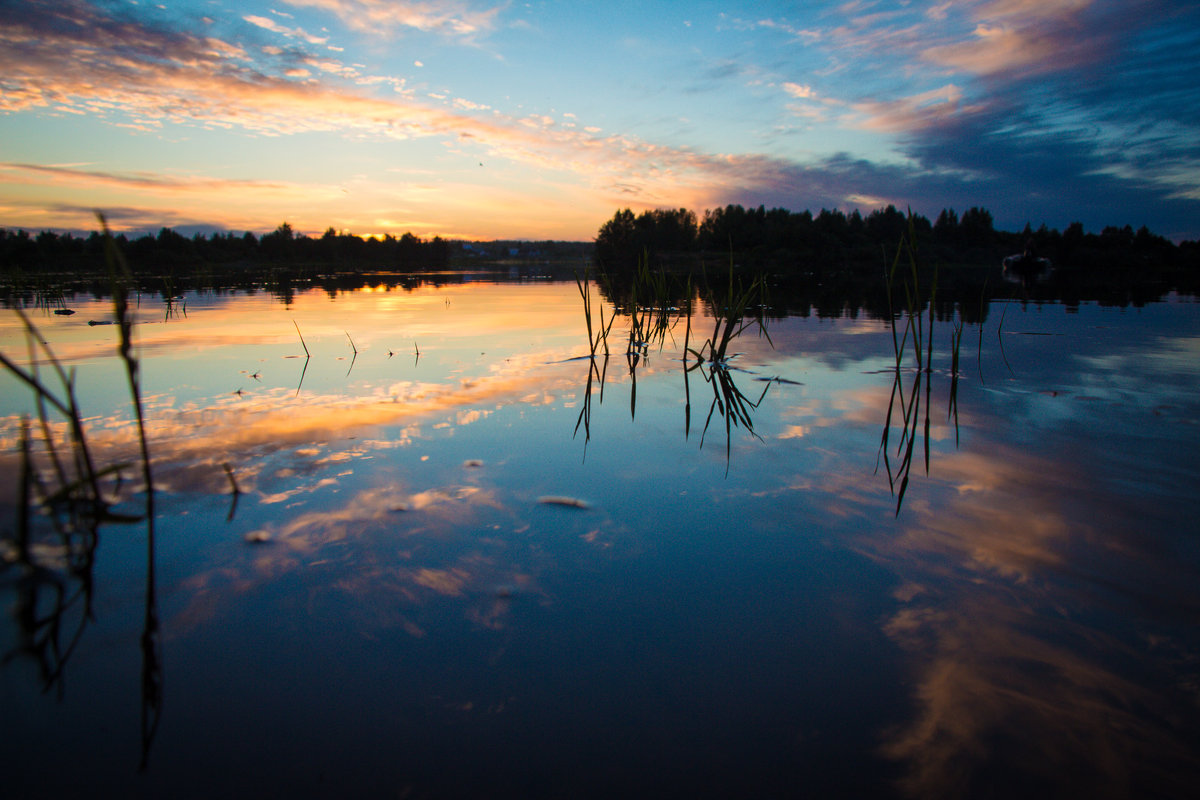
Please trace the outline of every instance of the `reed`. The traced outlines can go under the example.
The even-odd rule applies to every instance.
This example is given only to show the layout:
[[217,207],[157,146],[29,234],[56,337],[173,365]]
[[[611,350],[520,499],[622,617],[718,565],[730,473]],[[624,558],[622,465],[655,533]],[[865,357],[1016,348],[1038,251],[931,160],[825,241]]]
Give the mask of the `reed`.
[[[898,515],[907,490],[919,430],[923,430],[924,462],[928,474],[930,459],[930,416],[929,411],[933,345],[934,305],[937,286],[936,270],[927,297],[920,281],[917,257],[917,244],[912,216],[910,212],[908,228],[898,244],[890,269],[885,273],[890,325],[894,350],[893,383],[881,439],[879,454],[887,472],[891,490],[896,498],[896,515]],[[897,403],[899,407],[901,437],[896,451],[899,461],[893,469],[890,452],[890,439]],[[897,332],[897,314],[893,305],[898,277],[905,301],[903,333]],[[916,365],[911,386],[905,387],[904,355],[910,342]],[[924,402],[924,416],[921,415],[922,398]]]
[[156,534],[155,491],[140,388],[139,363],[133,353],[132,319],[129,313],[128,300],[129,287],[133,284],[132,274],[108,227],[104,215],[96,213],[104,234],[106,254],[112,286],[115,316],[119,333],[118,351],[125,368],[134,413],[136,418],[141,459],[141,469],[144,486],[147,539],[143,626],[140,643],[142,653],[141,694],[141,772],[147,768],[151,744],[154,740],[161,717],[163,694],[156,584]]
[[302,334],[300,330],[297,322],[293,320],[294,325],[296,329],[306,356],[306,358],[311,358],[311,354],[308,349]]
[[[581,358],[588,360],[588,372],[583,391],[580,411],[574,428],[573,437],[577,436],[581,426],[585,431],[584,459],[590,438],[593,387],[598,384],[601,403],[603,399],[603,393],[610,352],[608,342],[608,337],[617,315],[613,313],[605,323],[603,302],[599,305],[598,320],[593,316],[593,305],[590,278],[586,268],[582,276],[576,273],[575,278],[583,305],[585,323],[588,340],[589,353]],[[601,364],[597,364],[598,351],[603,350]]]
[[[899,514],[909,484],[917,446],[921,446],[925,472],[929,474],[932,451],[931,438],[933,369],[937,294],[939,271],[935,268],[927,286],[922,283],[918,262],[918,250],[912,216],[910,212],[908,228],[898,244],[891,266],[885,272],[889,319],[894,351],[892,388],[881,435],[878,459],[885,467],[893,495],[896,499],[895,514]],[[959,410],[958,403],[963,367],[962,343],[966,325],[960,303],[950,318],[949,349],[949,381],[947,418],[954,427],[956,448],[960,442]],[[900,294],[904,299],[904,307],[897,310],[893,301]],[[899,427],[900,437],[893,450],[892,434]],[[986,297],[986,287],[981,297],[980,320]],[[982,351],[982,328],[981,324],[979,349],[980,359]],[[912,367],[906,367],[910,352]]]
[[231,489],[231,503],[229,511],[227,515],[227,523],[233,520],[242,491],[237,482],[232,468],[228,462],[224,462],[222,466],[227,476]]
[[718,413],[724,421],[726,444],[726,464],[725,475],[728,476],[731,461],[733,429],[740,426],[757,439],[762,439],[754,430],[752,412],[760,406],[771,386],[768,382],[757,400],[750,400],[737,386],[730,369],[715,364],[698,361],[685,366],[685,386],[687,410],[685,414],[685,439],[687,434],[686,428],[690,426],[690,391],[687,376],[697,369],[714,393],[701,435],[700,447],[703,448],[714,412]]
[[[761,313],[748,314],[755,300],[761,300],[757,305],[759,309],[765,307],[766,293],[766,281],[758,275],[745,286],[739,277],[735,282],[735,271],[731,256],[728,274],[728,284],[723,297],[718,296],[709,286],[707,294],[708,304],[714,318],[714,331],[698,348],[686,347],[685,352],[720,368],[728,367],[729,345],[750,327],[757,327],[758,332],[773,346]],[[687,335],[690,340],[690,327]],[[707,275],[705,281],[707,287]]]
[[[683,279],[683,309],[673,306],[673,291],[679,291],[679,281],[671,281],[664,269],[653,270],[644,255],[631,277],[621,303],[615,303],[612,315],[606,321],[602,304],[596,309],[587,272],[575,279],[581,297],[589,354],[579,357],[590,361],[581,410],[575,424],[575,436],[582,427],[585,433],[585,447],[590,438],[593,393],[597,382],[602,403],[609,348],[608,337],[617,316],[625,316],[629,322],[625,354],[630,376],[630,415],[636,419],[639,367],[649,358],[652,348],[662,349],[682,319],[684,330],[682,356],[685,395],[684,422],[685,439],[690,437],[692,416],[690,378],[697,370],[714,392],[701,435],[701,448],[716,417],[723,418],[726,437],[726,475],[730,466],[733,429],[743,428],[756,437],[751,413],[760,405],[769,389],[769,383],[755,400],[740,391],[731,373],[732,343],[753,326],[770,342],[761,312],[752,310],[765,308],[766,282],[758,277],[745,286],[737,276],[731,260],[726,285],[720,292],[712,289],[705,278],[707,304],[714,317],[714,333],[696,346],[692,327],[693,306],[697,295],[691,273]],[[597,358],[602,349],[604,357],[602,364]],[[604,275],[611,289],[614,283]]]
[[[97,469],[83,424],[83,414],[77,401],[73,371],[67,372],[48,343],[20,308],[15,309],[26,330],[31,366],[27,371],[0,352],[0,364],[33,391],[44,445],[58,481],[57,488],[47,491],[40,501],[44,506],[58,507],[64,502],[66,512],[73,516],[88,515],[95,521],[104,520],[109,505],[100,487],[100,479],[104,473]],[[69,434],[70,462],[59,454],[51,428],[48,405],[65,421]],[[59,384],[57,389],[42,379],[37,364],[41,357],[52,367]]]
[[351,336],[347,330],[346,335],[352,348],[353,355],[352,356],[351,363],[346,374],[348,376],[353,369],[359,352]]
[[[130,272],[114,242],[103,217],[98,215],[104,234],[112,288],[118,355],[124,367],[136,420],[145,509],[141,516],[115,513],[112,508],[120,494],[122,473],[132,465],[121,463],[98,467],[84,425],[84,416],[77,399],[74,372],[67,370],[21,308],[15,309],[27,333],[29,368],[24,368],[0,352],[0,365],[33,392],[40,440],[34,438],[28,416],[21,422],[17,525],[13,542],[14,565],[21,570],[14,613],[17,620],[18,646],[3,658],[6,662],[19,655],[32,657],[39,665],[44,689],[62,688],[66,666],[92,617],[93,571],[102,524],[146,521],[147,530],[147,556],[144,618],[142,636],[142,765],[144,769],[159,720],[162,697],[155,573],[155,508],[153,476],[140,388],[139,365],[133,351],[133,323],[129,308]],[[35,530],[34,509],[41,510],[45,522]],[[38,365],[43,362],[51,368],[52,379],[44,378]],[[59,443],[58,428],[65,429],[65,450]]]
[[604,319],[604,306],[600,303],[598,324],[594,327],[591,289],[589,276],[586,269],[581,277],[576,273],[576,282],[583,304],[585,321],[588,338],[590,355],[594,358],[602,345],[606,358],[609,354],[608,336],[616,317],[615,313],[611,315],[606,326]]
[[584,450],[584,460],[586,461],[587,447],[590,441],[593,387],[598,385],[599,396],[602,403],[609,356],[605,353],[599,366],[596,358],[588,358],[588,372],[583,389],[580,412],[577,418],[573,434],[573,438],[577,436],[581,425],[585,431]]

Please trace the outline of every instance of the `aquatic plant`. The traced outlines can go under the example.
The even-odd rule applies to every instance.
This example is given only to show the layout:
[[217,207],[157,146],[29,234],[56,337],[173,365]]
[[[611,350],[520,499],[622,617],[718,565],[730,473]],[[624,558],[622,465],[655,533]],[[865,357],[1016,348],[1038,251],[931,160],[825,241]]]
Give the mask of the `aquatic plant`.
[[[591,418],[593,385],[598,384],[601,402],[603,398],[603,392],[609,357],[608,336],[617,315],[613,312],[606,325],[604,319],[604,306],[600,303],[598,326],[593,326],[592,303],[592,295],[588,273],[585,268],[583,276],[576,275],[576,283],[582,299],[590,353],[584,357],[588,362],[588,372],[583,392],[580,412],[575,425],[573,436],[577,435],[581,424],[585,432],[585,459],[587,444],[590,440],[590,422]],[[603,361],[597,366],[597,351],[603,346]]]
[[149,751],[161,717],[162,691],[162,673],[158,634],[159,628],[156,601],[156,579],[155,492],[153,483],[152,464],[147,439],[139,376],[139,364],[132,350],[132,322],[128,307],[128,291],[132,281],[131,272],[112,236],[103,215],[97,214],[104,233],[106,252],[112,286],[114,311],[119,333],[118,352],[125,368],[134,413],[136,418],[144,489],[147,538],[146,573],[143,629],[140,639],[142,654],[142,704],[141,713],[142,757],[140,768],[144,770],[148,763]]
[[[762,314],[766,298],[766,282],[757,276],[746,287],[738,277],[731,258],[726,286],[720,294],[710,287],[705,274],[707,305],[714,319],[714,333],[697,346],[693,346],[692,315],[696,296],[690,272],[684,279],[683,309],[673,304],[672,283],[664,270],[651,270],[648,258],[642,257],[628,282],[623,304],[615,304],[612,315],[605,324],[602,303],[599,312],[600,326],[595,325],[588,273],[575,278],[582,299],[590,355],[579,357],[590,361],[580,412],[575,423],[575,436],[581,427],[585,430],[585,447],[590,438],[593,387],[598,382],[601,402],[608,355],[608,336],[617,315],[622,315],[630,321],[625,355],[630,377],[630,418],[636,418],[638,368],[649,358],[652,347],[661,351],[681,319],[684,325],[682,357],[684,376],[684,439],[690,437],[692,404],[689,379],[696,370],[714,391],[699,443],[703,447],[715,414],[723,418],[726,437],[726,475],[730,466],[733,428],[743,428],[755,437],[752,415],[769,390],[769,382],[757,399],[751,399],[738,388],[729,361],[737,355],[730,352],[730,345],[748,329],[754,328],[770,342]],[[605,360],[598,365],[596,355],[602,346]]]
[[757,400],[751,400],[738,388],[729,367],[713,362],[698,361],[684,367],[686,403],[685,439],[690,425],[690,388],[688,384],[688,377],[692,371],[698,371],[714,392],[701,435],[700,447],[702,448],[715,410],[724,421],[726,444],[726,476],[730,468],[733,427],[741,427],[756,438],[762,439],[754,430],[751,412],[759,407],[771,386],[768,382]]
[[[766,306],[766,281],[758,275],[745,287],[739,277],[735,282],[735,269],[731,258],[728,273],[728,283],[724,296],[717,296],[712,288],[708,288],[707,301],[714,320],[714,329],[712,335],[704,340],[698,348],[685,347],[685,352],[720,368],[727,367],[727,360],[732,357],[728,350],[730,344],[749,328],[753,327],[772,344],[761,311]],[[750,313],[752,308],[757,308],[756,313]],[[690,314],[688,336],[690,340]]]
[[295,326],[303,348],[305,352],[305,360],[298,383],[296,393],[297,397],[301,390],[311,358],[311,354],[308,349],[301,332],[297,323],[293,320]]
[[[5,543],[0,568],[20,570],[16,611],[20,639],[16,648],[4,656],[5,662],[19,656],[32,657],[39,665],[45,690],[56,686],[61,694],[65,667],[92,616],[92,572],[103,523],[147,523],[147,563],[143,627],[140,643],[142,654],[142,768],[146,763],[161,711],[162,692],[155,577],[155,511],[152,466],[146,434],[137,360],[132,347],[132,320],[129,310],[130,273],[100,216],[107,237],[115,322],[118,332],[117,353],[124,365],[137,427],[145,507],[142,516],[114,512],[127,462],[100,467],[90,447],[77,397],[74,372],[65,369],[46,340],[20,308],[13,309],[24,325],[28,344],[28,369],[0,352],[0,365],[33,392],[41,439],[34,441],[28,416],[21,421],[17,520],[11,543]],[[38,366],[43,359],[51,368],[57,383],[43,379]],[[33,511],[38,510],[48,523],[35,528]],[[67,441],[60,443],[57,428],[65,428]]]
[[[938,270],[934,268],[928,288],[922,284],[918,261],[917,239],[910,212],[908,228],[901,238],[885,278],[890,327],[894,349],[893,382],[882,432],[878,457],[887,472],[890,488],[896,499],[895,514],[899,514],[908,487],[917,441],[922,442],[925,473],[929,473],[931,453],[931,402],[933,367],[935,308],[938,286]],[[954,427],[956,447],[959,442],[958,393],[961,374],[961,344],[965,325],[960,308],[950,335],[950,381],[947,415]],[[893,465],[890,440],[898,410],[900,437],[895,452],[898,461]],[[903,291],[904,309],[897,311],[893,304],[899,289]],[[913,367],[905,369],[905,359],[911,345]],[[903,318],[903,330],[898,329],[898,318]],[[906,387],[906,376],[911,376],[911,382]]]
[[595,357],[598,349],[603,345],[605,357],[609,356],[608,336],[616,317],[615,313],[610,316],[607,326],[604,321],[604,308],[602,303],[600,304],[598,326],[593,327],[592,297],[588,273],[586,269],[581,277],[576,273],[576,283],[582,299],[589,346],[590,357]]

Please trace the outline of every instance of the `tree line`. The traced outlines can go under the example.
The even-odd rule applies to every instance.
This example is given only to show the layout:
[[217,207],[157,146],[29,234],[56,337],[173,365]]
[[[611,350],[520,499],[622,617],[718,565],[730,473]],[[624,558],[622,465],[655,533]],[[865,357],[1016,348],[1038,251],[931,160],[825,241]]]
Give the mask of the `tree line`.
[[1189,241],[1177,245],[1145,228],[1107,226],[1098,234],[1085,232],[1080,222],[1073,222],[1062,232],[1043,225],[1035,230],[1027,224],[1020,233],[997,230],[991,212],[975,206],[960,213],[944,208],[934,221],[914,212],[904,213],[891,205],[866,214],[825,209],[817,213],[731,205],[704,211],[702,218],[686,208],[648,210],[636,215],[626,207],[601,226],[595,240],[595,259],[607,270],[633,266],[648,257],[655,265],[702,254],[731,254],[741,261],[776,266],[784,264],[819,264],[821,269],[838,269],[867,263],[878,266],[881,252],[892,252],[911,229],[921,254],[946,264],[995,264],[1000,257],[1030,249],[1060,265],[1087,264],[1091,266],[1184,265],[1195,270],[1200,264],[1200,243]]
[[[158,233],[132,238],[117,233],[112,239],[134,271],[185,271],[190,268],[220,266],[235,267],[320,265],[327,268],[401,270],[446,267],[450,260],[450,244],[438,236],[426,241],[409,232],[400,236],[362,237],[328,228],[320,238],[297,234],[287,221],[265,235],[220,233],[187,237],[165,226]],[[5,272],[38,273],[87,273],[105,271],[105,236],[96,231],[85,237],[46,231],[34,235],[26,231],[0,229],[0,266]]]

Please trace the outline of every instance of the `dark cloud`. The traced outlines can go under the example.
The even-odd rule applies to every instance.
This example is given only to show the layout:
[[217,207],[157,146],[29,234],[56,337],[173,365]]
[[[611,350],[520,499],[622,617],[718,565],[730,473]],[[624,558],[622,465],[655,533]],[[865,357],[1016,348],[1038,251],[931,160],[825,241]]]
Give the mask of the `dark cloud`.
[[[1002,228],[1020,228],[1027,222],[1061,228],[1076,220],[1092,231],[1108,225],[1145,225],[1169,238],[1200,238],[1200,198],[1200,180],[1200,84],[1194,77],[1200,50],[1200,7],[1147,0],[1121,4],[1098,4],[1070,13],[1005,4],[973,4],[958,8],[968,26],[975,23],[971,13],[1004,13],[1004,35],[994,42],[974,33],[954,39],[944,32],[931,43],[916,27],[843,29],[840,48],[861,55],[861,69],[907,57],[915,70],[932,62],[952,66],[954,72],[928,78],[961,87],[962,97],[947,114],[938,106],[908,102],[892,88],[894,101],[863,104],[879,126],[898,132],[898,148],[910,165],[883,165],[843,154],[811,164],[776,164],[752,173],[760,182],[743,181],[733,193],[758,203],[796,207],[847,206],[854,195],[885,199],[932,216],[945,207],[986,206]],[[910,106],[918,110],[906,117],[900,113]]]

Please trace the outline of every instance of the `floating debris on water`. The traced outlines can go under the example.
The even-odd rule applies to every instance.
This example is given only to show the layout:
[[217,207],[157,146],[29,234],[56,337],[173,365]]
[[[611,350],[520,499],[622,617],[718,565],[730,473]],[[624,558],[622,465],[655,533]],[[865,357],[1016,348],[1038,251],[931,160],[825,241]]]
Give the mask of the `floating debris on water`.
[[538,498],[538,502],[542,504],[560,506],[581,509],[586,509],[590,508],[590,504],[583,500],[565,496],[542,496]]
[[53,311],[54,315],[67,316],[72,315],[76,313],[73,309],[64,308],[60,308]]

